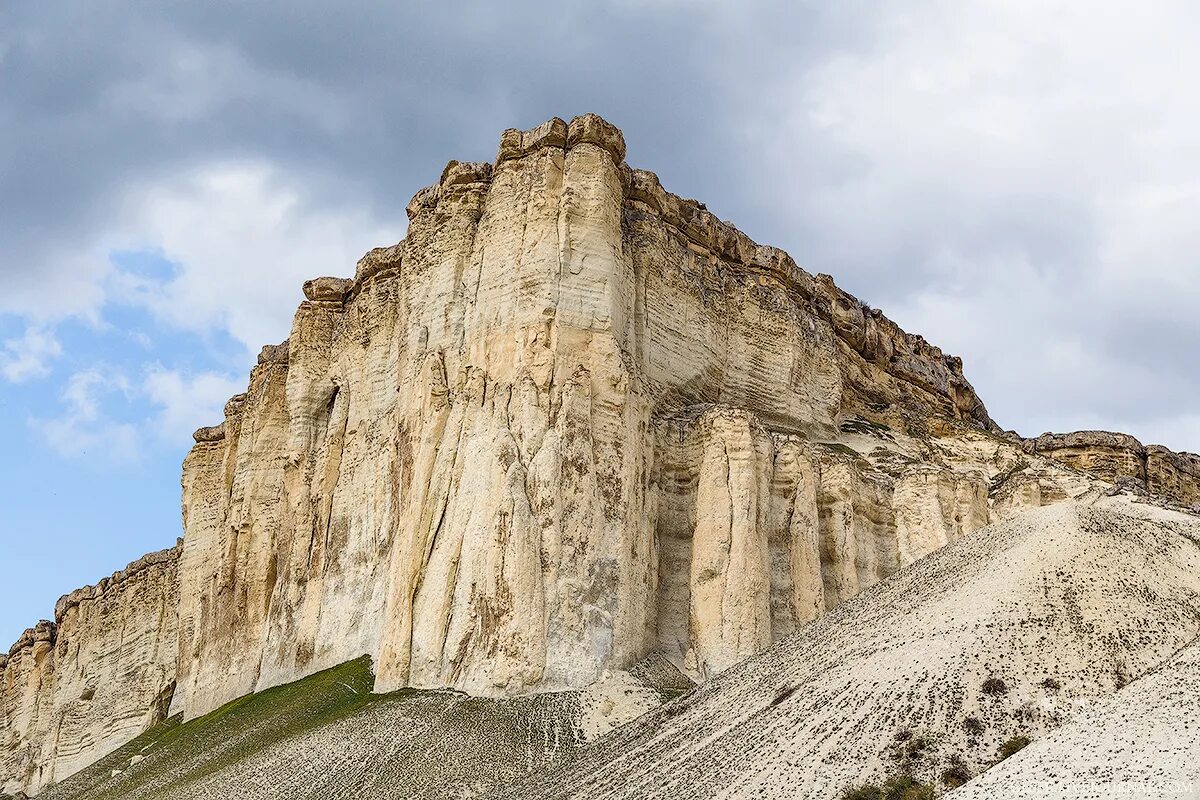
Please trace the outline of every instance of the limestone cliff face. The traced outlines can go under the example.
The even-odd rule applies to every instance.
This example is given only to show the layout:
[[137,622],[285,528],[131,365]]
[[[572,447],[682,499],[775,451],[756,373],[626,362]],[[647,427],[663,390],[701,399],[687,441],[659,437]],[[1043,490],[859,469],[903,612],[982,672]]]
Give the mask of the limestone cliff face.
[[[934,414],[994,428],[958,362],[797,266],[781,251],[757,245],[699,205],[664,192],[653,174],[626,167],[620,131],[590,115],[503,134],[496,164],[449,163],[439,183],[418,193],[409,206],[410,229],[403,243],[367,254],[353,279],[310,280],[287,344],[265,350],[245,396],[232,400],[222,426],[201,430],[184,470],[185,539],[181,565],[179,689],[174,706],[193,716],[243,693],[368,653],[376,657],[379,686],[451,686],[482,695],[581,687],[663,645],[697,676],[719,670],[911,559],[987,520],[982,480],[926,474],[881,488],[814,460],[805,437],[836,438],[845,415]],[[943,511],[894,512],[895,493],[976,506],[946,526]],[[700,412],[676,442],[670,422],[685,408]]]
[[659,461],[652,486],[659,505],[654,538],[658,547],[657,647],[696,677],[708,678],[787,636],[828,609],[924,555],[979,528],[989,522],[988,487],[984,472],[916,463],[903,464],[890,475],[862,456],[825,444],[813,443],[796,434],[768,430],[750,411],[712,405],[694,417],[670,418],[657,424]]
[[1137,439],[1126,434],[1101,431],[1082,431],[1064,434],[1046,434],[1026,441],[1025,446],[1029,452],[1042,454],[1110,482],[1129,482],[1143,490],[1185,507],[1200,507],[1200,455],[1174,452],[1160,445],[1143,446]]
[[34,791],[91,763],[165,717],[175,684],[177,605],[177,547],[145,556],[109,578],[60,598],[55,611],[55,622],[44,621],[25,633],[5,656],[0,656],[0,779],[3,791]]
[[[692,678],[708,678],[767,647],[897,569],[1007,513],[1088,493],[1094,481],[999,434],[955,358],[909,333],[774,248],[760,246],[695,202],[667,193],[652,173],[628,167],[621,133],[593,114],[503,134],[495,163],[448,163],[439,181],[412,198],[405,240],[366,254],[353,277],[309,280],[287,342],[263,349],[245,392],[229,400],[222,423],[198,430],[182,471],[184,539],[179,549],[63,605],[57,623],[23,637],[5,666],[3,777],[9,787],[37,787],[62,776],[135,733],[165,707],[193,718],[237,697],[370,654],[380,689],[445,686],[492,697],[588,686],[659,651]],[[1189,463],[1172,461],[1158,482],[1186,485]]]

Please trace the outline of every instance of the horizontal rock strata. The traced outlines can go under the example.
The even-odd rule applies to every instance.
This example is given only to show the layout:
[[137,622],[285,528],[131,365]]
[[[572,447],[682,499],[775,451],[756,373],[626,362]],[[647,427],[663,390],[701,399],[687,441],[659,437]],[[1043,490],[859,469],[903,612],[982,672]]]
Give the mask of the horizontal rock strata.
[[[804,439],[839,436],[838,422],[850,413],[897,421],[902,414],[939,415],[989,430],[995,428],[955,360],[772,249],[760,246],[698,204],[664,192],[654,174],[627,167],[621,133],[595,115],[504,133],[495,164],[450,162],[437,183],[413,197],[406,240],[366,254],[352,279],[309,280],[287,344],[264,351],[245,395],[232,401],[222,425],[200,431],[185,465],[178,708],[193,716],[236,696],[368,653],[375,656],[380,686],[454,687],[490,696],[586,686],[608,669],[626,668],[660,645],[696,677],[721,669],[913,558],[987,521],[984,479],[913,474],[898,490],[817,466]],[[669,423],[683,409],[701,410],[678,444]],[[930,495],[933,511],[893,509],[898,496]]]
[[1200,508],[1200,455],[1174,452],[1160,445],[1145,446],[1135,438],[1126,434],[1101,431],[1082,431],[1063,434],[1047,433],[1025,442],[1028,452],[1042,454],[1110,482],[1130,482],[1143,490],[1182,506]]
[[[979,791],[971,783],[948,796],[1019,798],[1183,797],[1178,779],[1195,775],[1195,668],[1188,664],[1200,615],[1200,518],[1118,498],[1101,497],[1090,503],[1066,502],[1008,517],[909,566],[878,587],[853,598],[783,642],[738,664],[692,692],[591,744],[569,761],[487,797],[588,800],[644,797],[707,800],[711,798],[781,800],[794,797],[841,798],[863,784],[877,786],[906,773],[945,792],[981,772]],[[999,764],[1015,744],[1032,740],[1029,750]],[[1128,779],[1124,785],[1102,783],[1108,777]]]
[[1000,516],[1090,492],[1088,479],[1038,453],[1107,475],[1155,462],[1142,479],[1176,495],[1190,491],[1194,463],[1143,448],[1141,462],[1116,455],[1072,463],[1063,448],[1037,449],[1003,437],[961,371],[963,364],[770,247],[760,246],[697,202],[667,193],[653,173],[628,167],[621,132],[594,114],[503,133],[495,163],[448,163],[437,182],[412,197],[405,240],[365,254],[352,277],[308,280],[287,341],[262,348],[246,391],[227,402],[223,422],[197,430],[182,473],[183,545],[60,603],[58,625],[31,630],[4,665],[5,786],[29,789],[63,777],[170,709],[192,719],[234,698],[369,654],[379,688],[450,688],[493,697],[586,688],[659,652],[692,679],[708,678],[761,651],[892,572]]
[[86,766],[165,717],[174,688],[177,654],[177,562],[180,546],[144,556],[96,585],[77,590],[57,601],[54,622],[44,621],[24,633],[0,663],[0,778],[4,791],[34,791]]

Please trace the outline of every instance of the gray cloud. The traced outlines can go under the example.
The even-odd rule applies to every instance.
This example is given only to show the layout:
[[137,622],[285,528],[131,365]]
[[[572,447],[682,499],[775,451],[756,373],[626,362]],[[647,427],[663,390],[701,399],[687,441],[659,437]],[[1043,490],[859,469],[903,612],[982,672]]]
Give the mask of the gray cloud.
[[[1100,424],[1200,450],[1195,352],[1199,345],[1196,212],[1200,212],[1200,171],[1192,144],[1200,133],[1200,113],[1181,77],[1200,71],[1195,18],[1188,8],[1026,9],[1006,4],[763,4],[711,4],[683,2],[478,4],[452,12],[443,4],[207,3],[203,4],[11,3],[0,34],[0,271],[7,288],[0,307],[39,324],[65,314],[94,313],[114,292],[105,249],[131,242],[157,242],[191,271],[175,289],[249,278],[273,287],[252,302],[271,309],[260,326],[212,293],[202,313],[182,308],[176,291],[145,301],[174,324],[231,326],[243,338],[266,336],[289,316],[297,289],[273,289],[303,269],[345,274],[353,255],[403,230],[403,208],[414,190],[436,178],[446,159],[491,159],[500,129],[595,110],[624,128],[632,163],[658,171],[669,189],[701,199],[757,239],[786,247],[807,269],[833,273],[842,285],[963,358],[996,418],[1027,433]],[[261,221],[262,242],[217,213],[235,200],[252,210],[271,186],[291,197],[282,222]],[[318,256],[348,260],[317,267],[302,258],[311,241],[277,264],[259,254],[278,251],[308,229],[337,241]]]

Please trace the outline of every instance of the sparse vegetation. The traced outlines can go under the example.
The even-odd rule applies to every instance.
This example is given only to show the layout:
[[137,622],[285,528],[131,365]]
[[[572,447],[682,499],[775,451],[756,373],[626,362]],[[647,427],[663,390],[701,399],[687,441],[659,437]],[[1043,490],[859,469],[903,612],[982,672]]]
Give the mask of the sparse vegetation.
[[845,420],[839,425],[841,432],[875,436],[892,440],[894,438],[890,432],[891,430],[888,425],[871,421],[859,416],[857,416],[852,419]]
[[866,784],[846,789],[843,793],[842,800],[932,800],[936,797],[935,788],[932,784],[923,783],[910,774],[899,774],[888,779],[881,785]]
[[[106,758],[102,759],[45,794],[55,797],[87,797],[91,800],[114,800],[125,797],[133,787],[152,780],[160,781],[163,790],[201,779],[273,743],[342,718],[382,695],[371,695],[374,681],[369,657],[363,657],[297,681],[239,698],[204,716],[182,725],[178,716],[156,725]],[[135,755],[148,756],[145,763],[129,769],[129,758]],[[114,767],[124,771],[117,779],[105,780]],[[196,759],[198,754],[207,754],[208,758]]]
[[1027,469],[1030,463],[1025,459],[1021,458],[1002,471],[990,482],[989,489],[989,496],[995,495],[1011,478]]
[[924,737],[914,737],[908,741],[907,747],[905,753],[907,759],[912,760],[916,760],[920,758],[928,747],[929,743]]
[[1000,755],[999,760],[1004,760],[1018,752],[1032,742],[1027,736],[1019,735],[1011,738],[1004,742],[1000,748]]
[[830,443],[818,443],[823,447],[829,450],[851,458],[856,460],[864,458],[859,452],[848,446],[841,443],[834,442]]
[[970,780],[973,776],[964,763],[959,760],[952,759],[951,765],[944,770],[941,775],[941,782],[948,788],[952,789],[961,786]]
[[889,758],[896,763],[901,775],[910,775],[917,771],[923,762],[932,750],[936,750],[936,743],[932,738],[907,728],[901,728],[895,735],[889,750]]
[[776,694],[771,703],[771,706],[776,706],[785,701],[795,693],[799,687],[794,686],[785,688]]
[[967,716],[963,722],[963,727],[966,732],[971,735],[977,735],[982,734],[985,729],[984,723],[975,716]]

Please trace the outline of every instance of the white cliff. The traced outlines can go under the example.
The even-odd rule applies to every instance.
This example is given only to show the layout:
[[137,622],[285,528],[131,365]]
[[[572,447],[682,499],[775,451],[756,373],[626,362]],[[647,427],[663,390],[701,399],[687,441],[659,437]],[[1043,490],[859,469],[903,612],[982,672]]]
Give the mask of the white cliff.
[[707,679],[767,648],[905,565],[1007,514],[1093,492],[1095,480],[1002,435],[962,373],[962,363],[796,264],[782,250],[758,245],[699,203],[666,193],[653,173],[628,167],[621,132],[594,114],[503,134],[495,163],[449,163],[438,181],[412,198],[405,240],[366,254],[353,277],[309,280],[287,342],[263,349],[245,392],[229,400],[222,423],[198,430],[183,469],[183,542],[163,597],[132,595],[118,613],[136,619],[154,645],[127,655],[154,679],[120,677],[110,685],[129,699],[102,734],[63,745],[35,708],[66,708],[83,675],[115,669],[103,627],[82,627],[47,684],[43,664],[56,639],[33,634],[7,662],[4,728],[19,754],[4,761],[6,786],[31,789],[63,776],[139,729],[171,680],[170,711],[191,719],[234,699],[369,654],[379,691],[405,687],[446,688],[495,697],[586,688],[659,652],[693,679]]

